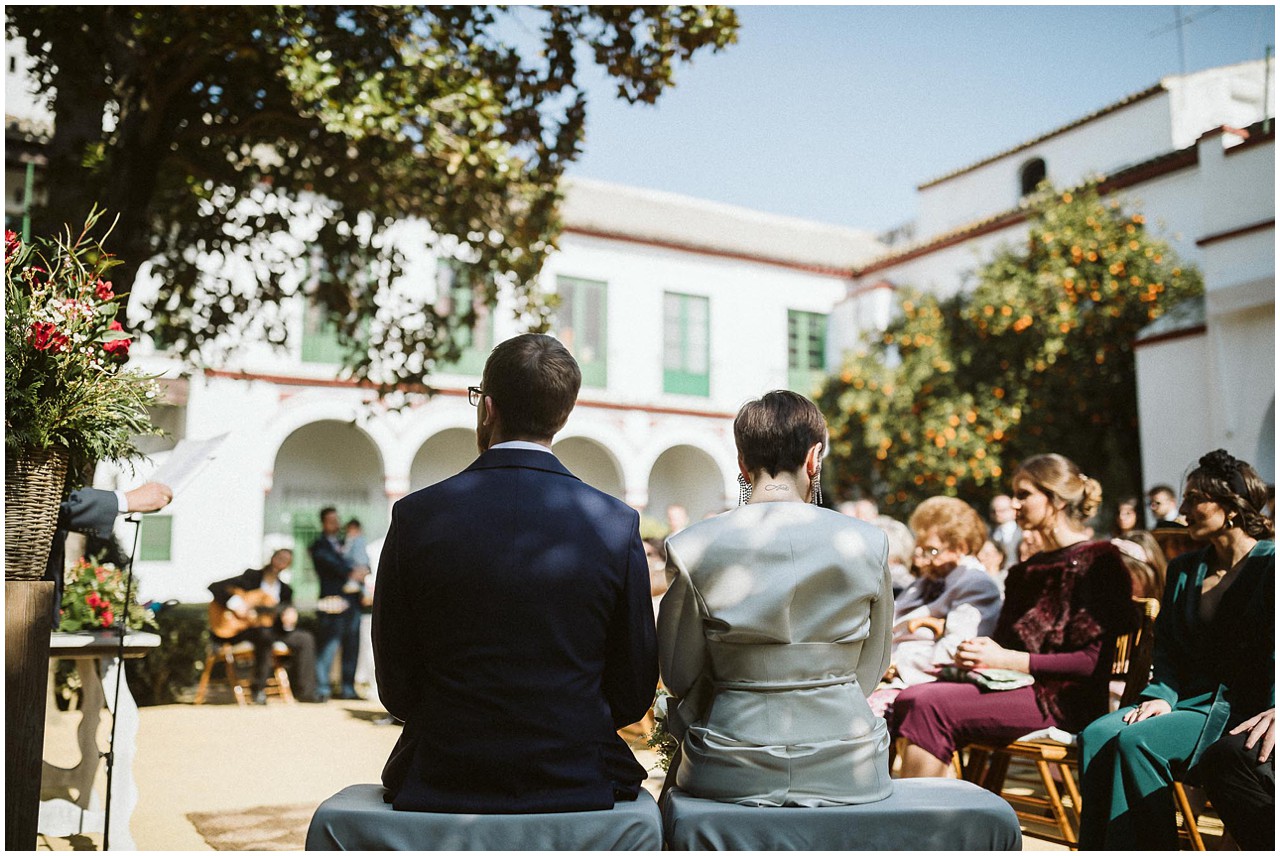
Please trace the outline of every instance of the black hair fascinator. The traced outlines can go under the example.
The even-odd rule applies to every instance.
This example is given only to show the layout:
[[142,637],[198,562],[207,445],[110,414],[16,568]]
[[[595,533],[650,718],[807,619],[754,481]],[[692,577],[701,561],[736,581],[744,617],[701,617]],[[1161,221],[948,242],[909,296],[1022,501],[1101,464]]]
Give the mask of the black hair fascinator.
[[1246,496],[1246,490],[1245,481],[1240,471],[1243,463],[1222,448],[1201,456],[1197,465],[1202,473],[1225,484],[1237,495],[1242,497]]

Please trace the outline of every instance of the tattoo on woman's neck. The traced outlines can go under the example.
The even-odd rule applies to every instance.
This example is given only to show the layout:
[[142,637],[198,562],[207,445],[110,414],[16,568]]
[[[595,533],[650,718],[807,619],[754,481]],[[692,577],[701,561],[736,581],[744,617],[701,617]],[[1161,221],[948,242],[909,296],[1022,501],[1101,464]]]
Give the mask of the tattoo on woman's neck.
[[791,487],[781,484],[766,484],[762,488],[767,491],[790,491]]

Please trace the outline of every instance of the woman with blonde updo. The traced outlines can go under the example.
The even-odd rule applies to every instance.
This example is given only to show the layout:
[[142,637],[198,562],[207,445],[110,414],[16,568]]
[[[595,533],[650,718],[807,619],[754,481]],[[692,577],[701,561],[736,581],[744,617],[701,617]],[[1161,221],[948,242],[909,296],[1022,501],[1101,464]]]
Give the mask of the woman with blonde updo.
[[1050,454],[1028,458],[1013,475],[1013,504],[1020,527],[1039,534],[1045,549],[1008,569],[1004,601],[993,635],[961,642],[953,662],[964,670],[1002,669],[1031,674],[1035,683],[1012,690],[986,691],[974,683],[941,681],[907,688],[895,700],[894,732],[908,741],[901,770],[902,777],[945,776],[955,750],[971,740],[1009,741],[1050,726],[1076,731],[1107,711],[1111,652],[1116,636],[1133,628],[1136,620],[1129,575],[1115,545],[1087,540],[1084,527],[1101,502],[1101,486],[1062,455]]

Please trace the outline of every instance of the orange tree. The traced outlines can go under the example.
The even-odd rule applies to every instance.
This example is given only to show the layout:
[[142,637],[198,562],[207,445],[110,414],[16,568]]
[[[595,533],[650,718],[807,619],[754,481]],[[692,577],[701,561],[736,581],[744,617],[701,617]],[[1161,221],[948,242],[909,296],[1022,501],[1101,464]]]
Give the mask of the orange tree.
[[1048,450],[1063,453],[1104,484],[1104,496],[1138,492],[1141,484],[1133,342],[1139,330],[1181,301],[1202,294],[1200,273],[1178,261],[1168,245],[1149,234],[1144,217],[1090,185],[1062,193],[1046,186],[1031,200],[1026,244],[1001,250],[978,271],[974,289],[944,300],[903,288],[899,315],[864,352],[851,357],[824,389],[819,402],[831,423],[835,487],[844,494],[858,489],[876,496],[888,514],[901,516],[927,496],[948,493],[978,503],[1007,488],[1007,476],[1022,458]]

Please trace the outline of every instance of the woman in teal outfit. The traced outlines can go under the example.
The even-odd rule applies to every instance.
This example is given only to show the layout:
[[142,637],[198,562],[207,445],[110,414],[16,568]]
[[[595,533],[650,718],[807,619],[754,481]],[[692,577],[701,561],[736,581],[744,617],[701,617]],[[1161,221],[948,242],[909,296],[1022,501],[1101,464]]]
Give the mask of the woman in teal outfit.
[[1080,849],[1178,849],[1171,784],[1174,771],[1193,767],[1202,753],[1224,733],[1274,727],[1274,524],[1261,513],[1267,501],[1267,487],[1254,469],[1220,449],[1202,457],[1185,482],[1181,511],[1187,519],[1188,535],[1207,547],[1180,556],[1170,564],[1164,602],[1155,627],[1154,674],[1139,703],[1103,717],[1086,728],[1080,737],[1083,774]]

